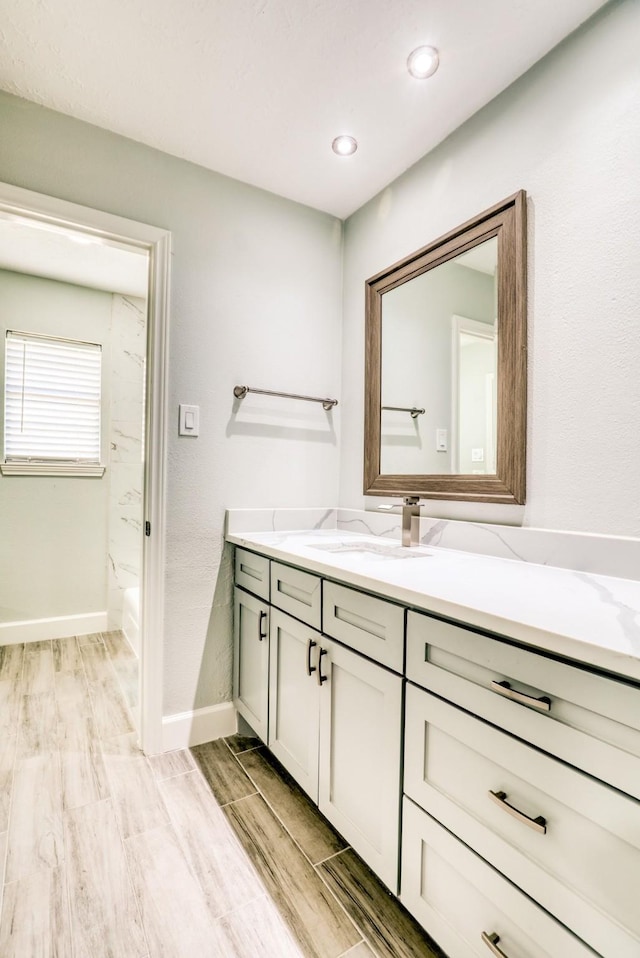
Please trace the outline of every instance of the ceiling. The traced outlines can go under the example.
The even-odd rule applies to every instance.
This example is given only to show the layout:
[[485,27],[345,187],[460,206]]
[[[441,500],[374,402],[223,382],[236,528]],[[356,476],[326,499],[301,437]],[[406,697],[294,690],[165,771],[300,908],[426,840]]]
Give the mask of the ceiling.
[[147,251],[121,247],[76,231],[40,224],[36,221],[0,214],[0,268],[107,291],[146,298],[148,287],[148,256]]
[[[0,0],[0,88],[227,175],[344,218],[368,200],[528,69],[600,7],[602,0],[336,0],[55,0]],[[440,50],[440,70],[428,80],[415,80],[406,72],[406,57],[416,46],[430,44]],[[351,157],[337,157],[329,148],[334,136],[349,133],[359,140],[359,151]]]

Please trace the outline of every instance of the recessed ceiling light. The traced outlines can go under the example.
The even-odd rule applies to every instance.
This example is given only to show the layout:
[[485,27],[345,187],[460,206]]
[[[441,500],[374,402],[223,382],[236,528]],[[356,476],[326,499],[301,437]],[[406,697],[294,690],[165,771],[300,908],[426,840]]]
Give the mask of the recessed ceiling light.
[[332,145],[332,149],[338,156],[348,156],[354,154],[358,147],[356,139],[349,135],[340,135],[333,140]]
[[407,60],[407,68],[409,72],[414,78],[421,79],[427,78],[434,74],[438,68],[439,62],[439,57],[438,52],[434,47],[428,46],[422,46],[413,50]]

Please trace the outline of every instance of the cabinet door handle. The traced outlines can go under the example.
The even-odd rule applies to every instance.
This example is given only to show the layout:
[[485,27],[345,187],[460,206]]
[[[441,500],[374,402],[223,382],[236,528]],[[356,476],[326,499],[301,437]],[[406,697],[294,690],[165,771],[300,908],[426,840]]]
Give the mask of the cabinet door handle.
[[507,954],[497,946],[500,939],[499,935],[496,932],[489,934],[483,931],[481,935],[482,940],[496,958],[508,958]]
[[320,687],[321,685],[328,680],[328,676],[322,674],[322,670],[321,666],[322,662],[322,657],[327,654],[326,650],[320,647],[318,656],[317,679],[317,683]]
[[307,675],[310,676],[316,671],[316,667],[311,665],[311,651],[317,644],[313,639],[309,638],[307,645],[307,664],[306,662]]
[[490,790],[487,795],[505,811],[512,816],[535,831],[542,834],[546,834],[546,819],[542,816],[538,816],[534,818],[529,817],[506,801],[507,797],[506,793],[502,791],[495,792]]
[[258,637],[260,642],[267,638],[267,633],[263,631],[263,622],[265,622],[267,618],[268,612],[261,610],[259,614],[258,631]]
[[511,688],[509,681],[501,681],[493,680],[491,683],[491,689],[495,692],[501,695],[519,703],[541,711],[549,712],[551,708],[551,701],[549,697],[543,696],[538,698],[518,691]]

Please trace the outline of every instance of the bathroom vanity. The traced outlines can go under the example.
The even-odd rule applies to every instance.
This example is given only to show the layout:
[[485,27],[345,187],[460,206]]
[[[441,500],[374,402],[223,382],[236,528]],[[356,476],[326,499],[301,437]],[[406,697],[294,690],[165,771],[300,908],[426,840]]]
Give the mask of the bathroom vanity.
[[402,548],[397,541],[333,530],[230,534],[226,538],[235,545],[234,700],[237,709],[336,828],[451,958],[493,956],[639,958],[640,944],[640,587],[638,582],[436,548]]

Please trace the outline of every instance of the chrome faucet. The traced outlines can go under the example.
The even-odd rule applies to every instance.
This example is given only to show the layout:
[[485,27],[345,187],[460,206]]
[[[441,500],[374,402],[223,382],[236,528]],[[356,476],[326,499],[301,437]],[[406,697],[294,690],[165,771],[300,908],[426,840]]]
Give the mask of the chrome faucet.
[[404,497],[402,511],[402,546],[411,547],[419,544],[419,533],[420,513],[419,498],[415,496]]

